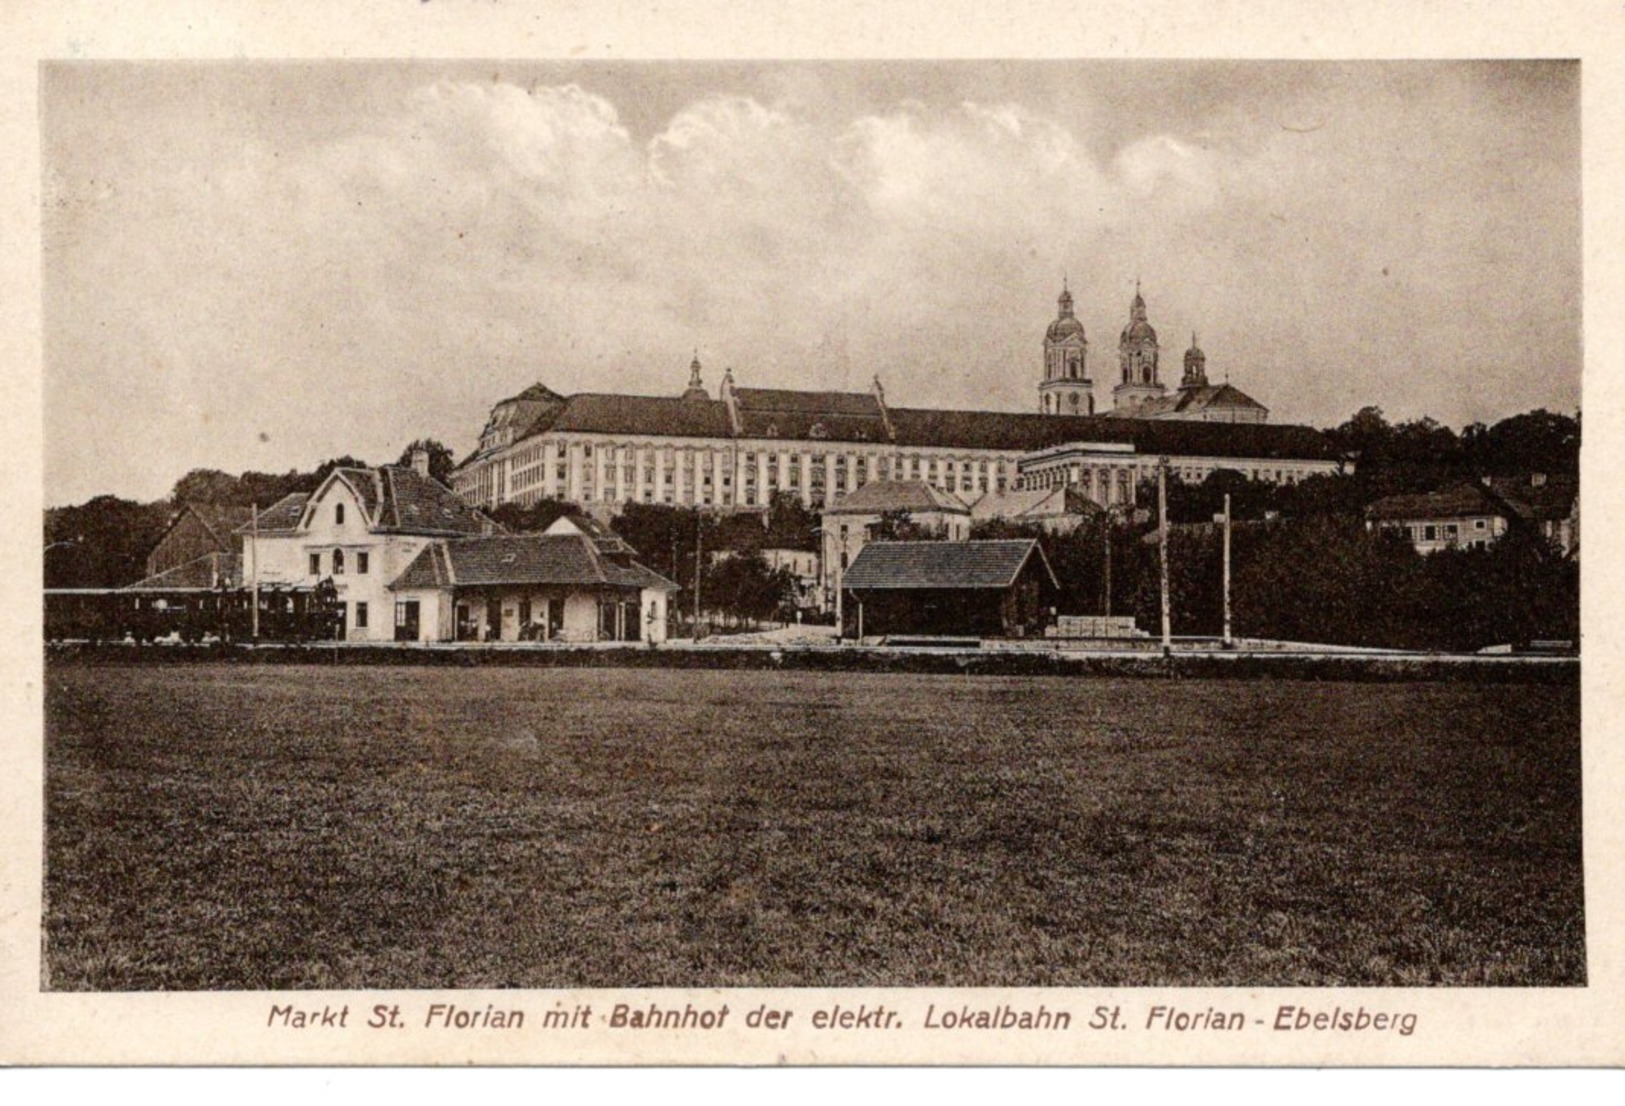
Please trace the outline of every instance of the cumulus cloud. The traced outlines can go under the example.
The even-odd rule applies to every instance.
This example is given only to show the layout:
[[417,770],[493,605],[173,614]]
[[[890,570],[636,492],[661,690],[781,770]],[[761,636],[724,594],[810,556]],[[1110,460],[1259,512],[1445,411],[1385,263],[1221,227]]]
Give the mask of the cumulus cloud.
[[[1421,265],[1407,235],[1453,266],[1471,264],[1512,201],[1452,176],[1480,131],[1499,134],[1482,105],[1451,95],[1469,118],[1441,124],[1389,99],[1400,125],[1345,95],[1321,132],[1285,131],[1257,113],[1175,119],[1110,142],[1088,129],[1096,115],[1061,117],[1040,104],[972,99],[895,100],[830,111],[815,97],[700,90],[650,128],[630,124],[614,96],[573,83],[430,80],[315,136],[221,130],[193,157],[118,148],[98,162],[81,149],[57,159],[46,226],[52,362],[48,400],[50,472],[59,498],[105,490],[106,470],[86,465],[73,443],[87,435],[107,439],[134,494],[160,495],[187,466],[291,467],[344,451],[383,460],[425,433],[467,449],[491,401],[539,378],[556,390],[675,391],[696,345],[716,377],[725,363],[749,383],[860,388],[878,371],[895,403],[1030,408],[1040,338],[1065,269],[1090,335],[1095,379],[1111,383],[1112,341],[1139,275],[1165,339],[1200,326],[1214,367],[1230,364],[1276,411],[1327,422],[1348,412],[1299,402],[1304,361],[1338,362],[1369,349],[1371,313],[1436,324],[1462,281]],[[1394,217],[1418,180],[1461,201]],[[128,397],[129,424],[92,417],[111,385]],[[1441,128],[1459,130],[1438,166],[1416,156]],[[1364,298],[1372,312],[1329,308],[1324,296]],[[1399,387],[1392,359],[1371,379]],[[142,441],[174,442],[174,455],[155,455]],[[1288,105],[1300,117],[1326,105]]]

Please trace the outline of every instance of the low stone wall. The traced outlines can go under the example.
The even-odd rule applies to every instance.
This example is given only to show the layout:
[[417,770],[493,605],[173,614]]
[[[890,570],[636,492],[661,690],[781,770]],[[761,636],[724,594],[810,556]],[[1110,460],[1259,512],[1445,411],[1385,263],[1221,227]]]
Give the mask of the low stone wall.
[[1095,654],[1068,651],[1014,652],[971,650],[918,650],[850,646],[795,649],[659,646],[523,647],[387,645],[219,646],[58,644],[46,649],[48,665],[213,664],[278,665],[445,665],[467,667],[614,667],[696,669],[747,669],[1022,676],[1397,681],[1570,684],[1579,682],[1579,658],[1417,655],[1309,655],[1289,653],[1179,653]]

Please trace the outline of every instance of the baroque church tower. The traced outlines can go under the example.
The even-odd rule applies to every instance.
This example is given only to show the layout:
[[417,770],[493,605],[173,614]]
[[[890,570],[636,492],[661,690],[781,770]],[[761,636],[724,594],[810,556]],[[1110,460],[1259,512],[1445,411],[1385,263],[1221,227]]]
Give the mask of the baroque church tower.
[[1146,305],[1137,280],[1135,295],[1131,305],[1131,319],[1120,336],[1119,355],[1121,380],[1113,389],[1113,408],[1119,410],[1135,406],[1164,396],[1167,392],[1158,375],[1159,346],[1155,329],[1147,321]]
[[1083,325],[1075,316],[1072,296],[1064,281],[1063,290],[1058,300],[1059,313],[1055,321],[1050,324],[1044,340],[1044,374],[1039,386],[1040,410],[1046,414],[1094,415],[1093,383],[1087,375],[1087,342]]

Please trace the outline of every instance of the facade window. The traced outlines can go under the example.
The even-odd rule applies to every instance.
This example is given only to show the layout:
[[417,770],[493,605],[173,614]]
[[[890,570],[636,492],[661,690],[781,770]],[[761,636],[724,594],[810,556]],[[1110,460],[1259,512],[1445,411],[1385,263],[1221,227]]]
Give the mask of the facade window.
[[365,629],[368,625],[368,604],[364,601],[359,601],[355,603],[355,622],[354,624],[357,629]]
[[1486,520],[1482,519],[1476,519],[1474,522],[1474,529],[1479,531],[1486,530]]
[[1424,527],[1424,540],[1429,541],[1433,541],[1437,540],[1437,527],[1433,525],[1428,525]]
[[369,553],[366,551],[358,551],[356,555],[356,570],[357,574],[367,574],[369,570]]
[[340,526],[344,525],[345,519],[345,511],[344,504],[340,503],[335,505],[335,525]]
[[309,554],[309,576],[320,576],[320,554],[314,552]]
[[334,575],[342,575],[345,571],[345,561],[343,549],[335,549],[332,554],[333,572]]

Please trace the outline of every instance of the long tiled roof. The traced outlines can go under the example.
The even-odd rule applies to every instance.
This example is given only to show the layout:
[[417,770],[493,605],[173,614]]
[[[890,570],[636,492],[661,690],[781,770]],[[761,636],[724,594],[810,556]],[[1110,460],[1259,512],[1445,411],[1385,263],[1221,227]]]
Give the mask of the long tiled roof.
[[577,534],[521,534],[478,537],[438,541],[425,548],[390,586],[394,590],[507,585],[556,585],[579,586],[606,585],[677,590],[677,586],[637,562],[603,555],[588,536]]
[[570,396],[550,421],[544,418],[531,432],[535,433],[542,430],[592,432],[635,435],[725,438],[732,437],[727,404],[717,400],[709,400],[589,393]]
[[1479,484],[1469,482],[1442,490],[1419,494],[1402,494],[1379,499],[1366,507],[1366,516],[1371,519],[1391,521],[1504,515],[1506,509]]
[[881,514],[891,511],[969,513],[969,508],[953,494],[938,489],[922,481],[875,480],[867,483],[835,501],[824,513],[828,515]]
[[845,572],[844,587],[854,590],[929,589],[980,589],[1008,587],[1015,581],[1030,557],[1036,557],[1052,584],[1056,581],[1035,539],[1033,540],[872,542],[865,545]]
[[828,391],[803,391],[787,389],[752,388],[735,388],[733,392],[736,405],[742,410],[769,412],[800,412],[813,415],[859,416],[879,419],[882,415],[880,405],[872,394]]
[[[1033,413],[885,407],[870,393],[804,392],[782,389],[736,388],[733,393],[737,428],[725,400],[587,393],[565,397],[551,404],[519,438],[551,431],[684,438],[763,438],[796,441],[887,442],[901,448],[943,448],[1023,453],[1075,440],[1132,445],[1138,453],[1330,460],[1337,456],[1323,432],[1302,426],[1139,418],[1116,413],[1091,416],[1064,416]],[[1189,401],[1204,406],[1258,406],[1231,385],[1190,389]]]

